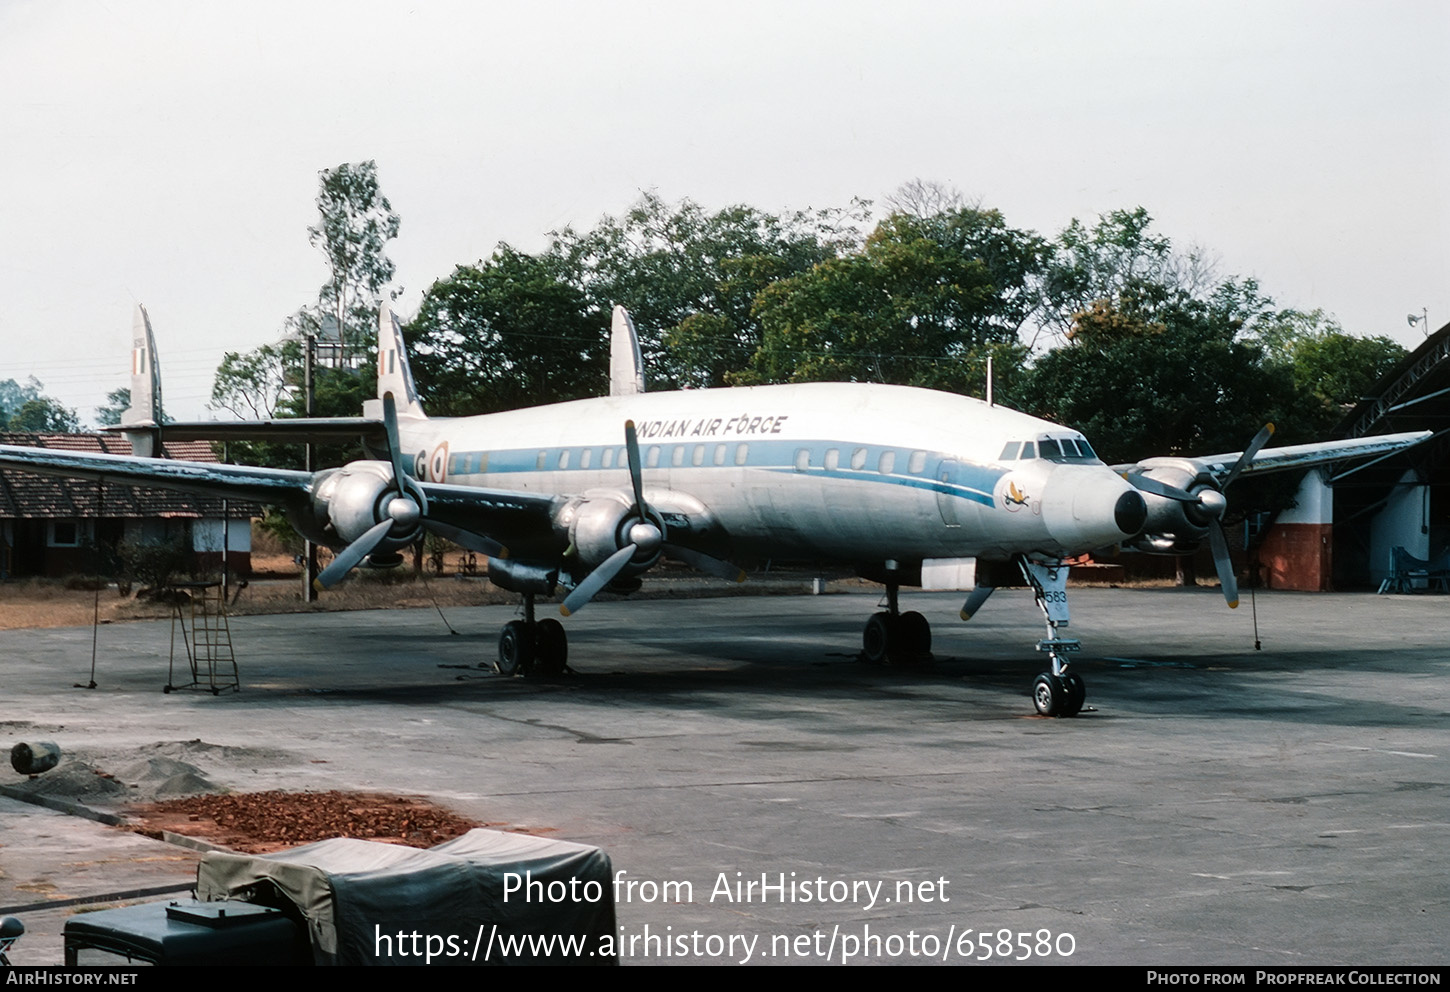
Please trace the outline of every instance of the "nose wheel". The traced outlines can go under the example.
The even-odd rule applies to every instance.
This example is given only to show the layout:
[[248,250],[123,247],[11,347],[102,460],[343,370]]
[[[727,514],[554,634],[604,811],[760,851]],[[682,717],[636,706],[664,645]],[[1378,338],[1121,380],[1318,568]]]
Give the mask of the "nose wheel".
[[1033,699],[1035,707],[1041,715],[1052,717],[1068,717],[1077,715],[1085,703],[1085,684],[1078,674],[1070,672],[1062,675],[1043,673],[1037,676],[1033,684]]

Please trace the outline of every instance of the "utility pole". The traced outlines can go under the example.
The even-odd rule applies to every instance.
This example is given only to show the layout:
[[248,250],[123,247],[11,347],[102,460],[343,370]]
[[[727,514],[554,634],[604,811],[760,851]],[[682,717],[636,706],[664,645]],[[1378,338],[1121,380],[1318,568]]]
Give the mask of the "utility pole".
[[[314,371],[316,327],[309,327],[304,332],[305,343],[304,354],[304,385],[305,415],[309,418],[314,417]],[[316,545],[304,537],[303,590],[302,600],[306,603],[316,602],[317,592],[314,583],[318,573]],[[305,446],[305,468],[310,473],[315,472],[313,443],[309,441]]]

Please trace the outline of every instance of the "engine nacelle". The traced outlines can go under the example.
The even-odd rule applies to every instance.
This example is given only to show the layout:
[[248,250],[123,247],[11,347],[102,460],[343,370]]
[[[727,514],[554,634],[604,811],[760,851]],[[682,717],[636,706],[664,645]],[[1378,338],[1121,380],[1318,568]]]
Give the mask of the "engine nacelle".
[[[342,468],[321,471],[313,481],[311,506],[288,516],[303,535],[338,549],[350,545],[382,521],[391,521],[393,526],[374,551],[374,555],[394,553],[412,545],[422,534],[422,498],[420,493],[398,494],[390,462],[364,460],[352,462]],[[404,479],[404,490],[414,489],[410,480]]]
[[592,492],[565,505],[555,518],[555,528],[566,533],[584,573],[590,571],[621,549],[632,544],[639,548],[621,574],[638,574],[652,567],[659,559],[666,529],[663,518],[652,508],[646,506],[646,517],[642,520],[636,512],[633,501],[625,494],[614,492]]
[[1147,508],[1147,519],[1140,536],[1126,545],[1140,552],[1171,555],[1193,554],[1207,536],[1211,522],[1221,517],[1226,507],[1226,500],[1214,479],[1189,460],[1169,458],[1156,458],[1140,463],[1141,469],[1138,474],[1187,492],[1196,497],[1197,502],[1187,502],[1148,492],[1141,492]]

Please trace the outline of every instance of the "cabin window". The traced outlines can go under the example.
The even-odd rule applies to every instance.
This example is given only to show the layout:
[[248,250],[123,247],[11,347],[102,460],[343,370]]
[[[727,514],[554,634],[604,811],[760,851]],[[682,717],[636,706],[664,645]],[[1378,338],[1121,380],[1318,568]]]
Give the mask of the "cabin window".
[[557,462],[557,468],[561,470],[569,468],[570,452],[566,449],[560,452]]
[[833,471],[837,469],[839,464],[839,450],[835,448],[831,448],[826,451],[824,459],[824,466],[826,470]]
[[725,465],[728,446],[724,444],[718,444],[715,449],[713,461],[715,465]]
[[536,462],[536,469],[541,471],[546,469],[547,451],[543,450],[540,450],[537,455]]
[[579,468],[586,469],[590,467],[592,459],[592,448],[586,448],[581,451],[579,463]]
[[646,460],[647,467],[654,468],[658,466],[660,461],[661,451],[661,447],[656,445],[649,448]]
[[1021,442],[1012,441],[1007,443],[1001,453],[999,460],[1004,461],[1009,461],[1016,460],[1021,446]]
[[607,469],[613,467],[615,449],[611,448],[605,448],[602,453],[601,462],[601,468]]
[[694,447],[692,454],[692,465],[696,466],[700,466],[704,464],[706,451],[706,446],[702,444]]
[[913,474],[921,474],[924,470],[926,462],[926,451],[913,451],[909,458],[908,471]]
[[891,450],[887,450],[882,452],[878,462],[878,471],[884,475],[889,475],[893,473],[895,464],[895,452]]
[[854,450],[851,457],[851,468],[854,470],[860,470],[864,468],[866,464],[868,453],[866,448],[862,447]]
[[672,450],[671,463],[672,467],[679,467],[683,466],[686,452],[686,447],[683,445],[675,445]]
[[747,464],[748,452],[748,444],[741,443],[737,447],[735,453],[735,463],[738,467]]
[[795,467],[797,471],[803,472],[808,470],[810,466],[810,450],[807,448],[801,448],[796,451],[795,458]]

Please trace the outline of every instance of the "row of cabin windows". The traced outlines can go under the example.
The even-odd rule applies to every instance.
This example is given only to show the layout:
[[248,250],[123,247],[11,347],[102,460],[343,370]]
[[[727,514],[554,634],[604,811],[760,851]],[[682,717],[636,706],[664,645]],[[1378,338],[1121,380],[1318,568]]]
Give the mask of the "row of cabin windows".
[[[882,451],[877,458],[875,468],[880,474],[891,475],[896,469],[897,451],[888,449]],[[850,469],[857,471],[866,470],[869,459],[869,450],[865,447],[859,447],[852,450],[848,462]],[[908,459],[907,471],[912,474],[921,474],[925,468],[927,455],[926,451],[913,451]],[[841,467],[841,450],[837,448],[830,448],[825,451],[822,464],[826,471],[835,471]],[[808,448],[801,448],[796,451],[795,466],[798,471],[807,471],[811,466],[812,451]]]
[[[713,446],[699,444],[694,446],[682,445],[672,446],[670,453],[670,466],[683,467],[687,459],[692,466],[705,466],[708,457],[711,465],[724,466],[730,458],[730,444],[717,444]],[[566,448],[557,454],[553,468],[562,470],[571,468],[588,469],[594,466],[594,448],[579,449],[577,460],[572,450]],[[598,468],[607,469],[628,464],[627,448],[603,448],[598,461]],[[654,445],[645,450],[644,457],[645,467],[656,468],[661,464],[662,446]],[[748,444],[741,443],[735,446],[733,461],[735,465],[745,465],[748,457]],[[539,450],[536,460],[536,469],[542,471],[549,469],[549,451]]]
[[[674,445],[669,448],[669,464],[673,467],[714,465],[722,466],[731,461],[739,467],[748,463],[749,444],[735,444],[732,460],[729,444]],[[552,468],[559,470],[599,468],[604,469],[627,465],[627,448],[602,448],[596,467],[593,448],[579,449],[577,453],[571,449],[560,450],[554,457]],[[880,474],[889,475],[896,471],[897,451],[888,449],[881,452],[877,458],[875,468]],[[859,446],[851,451],[848,463],[851,470],[866,470],[869,458],[869,449]],[[926,468],[927,452],[913,451],[908,458],[907,472],[920,475]],[[841,466],[841,449],[831,448],[825,451],[822,464],[827,471],[835,471]],[[644,454],[645,467],[656,468],[662,463],[663,447],[656,445],[648,447]],[[811,468],[812,451],[807,447],[796,451],[795,466],[800,472]],[[550,451],[539,450],[536,460],[536,471],[550,470]]]

